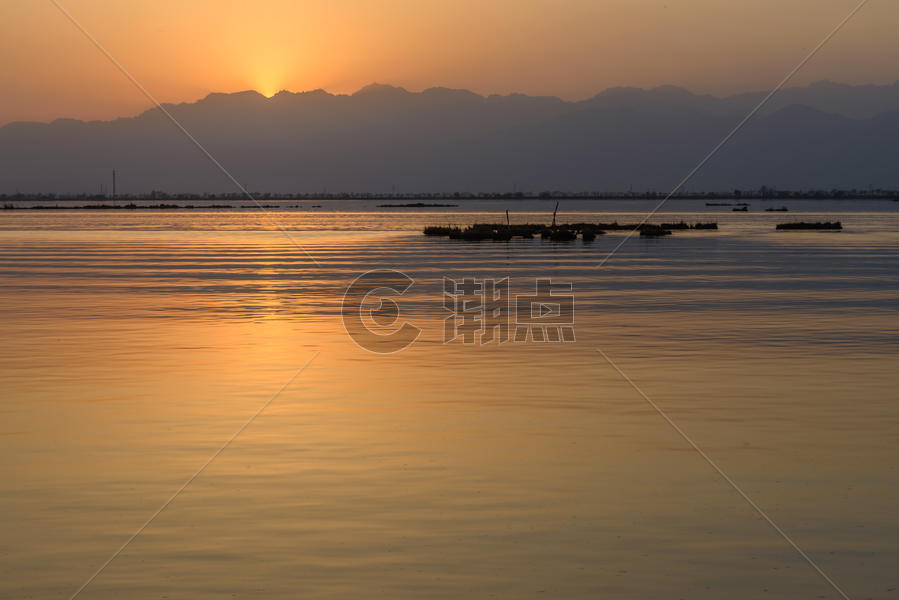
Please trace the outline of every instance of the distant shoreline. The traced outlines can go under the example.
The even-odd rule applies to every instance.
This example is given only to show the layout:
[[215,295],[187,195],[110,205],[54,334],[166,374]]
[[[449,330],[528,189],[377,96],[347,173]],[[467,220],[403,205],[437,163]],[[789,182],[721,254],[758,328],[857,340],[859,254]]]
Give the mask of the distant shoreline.
[[[104,210],[153,209],[185,209],[284,208],[284,202],[358,201],[401,202],[403,204],[380,204],[377,208],[417,208],[454,206],[446,201],[500,200],[513,202],[523,200],[571,201],[576,200],[664,200],[668,194],[653,192],[634,193],[630,192],[537,192],[470,193],[464,192],[440,193],[344,193],[288,194],[259,193],[250,198],[243,194],[168,194],[156,192],[148,194],[119,195],[115,198],[102,194],[0,194],[0,204],[7,210],[28,208],[70,210],[78,208]],[[720,201],[740,202],[745,201],[840,200],[876,200],[899,201],[899,190],[816,190],[800,191],[763,189],[758,190],[723,192],[690,192],[674,194],[669,200]],[[48,206],[60,202],[83,202],[83,206]],[[23,207],[22,203],[37,203],[30,207]],[[194,202],[212,203],[197,206]],[[298,204],[292,208],[302,207]]]

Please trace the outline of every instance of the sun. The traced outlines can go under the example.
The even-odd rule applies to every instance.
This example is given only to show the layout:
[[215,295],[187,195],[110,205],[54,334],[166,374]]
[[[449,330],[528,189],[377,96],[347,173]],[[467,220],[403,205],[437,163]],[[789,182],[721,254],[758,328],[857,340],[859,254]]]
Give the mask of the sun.
[[271,98],[276,95],[279,90],[277,86],[267,86],[269,87],[264,87],[258,90],[260,94],[261,94],[267,98]]
[[251,84],[256,91],[268,98],[270,98],[283,89],[284,83],[284,73],[272,66],[268,66],[255,71],[251,78]]
[[278,45],[257,44],[243,50],[241,55],[237,60],[245,81],[248,86],[269,99],[281,90],[286,89],[295,78],[297,63],[290,50]]
[[272,78],[260,78],[255,87],[258,92],[267,98],[271,98],[281,90],[280,82],[275,80]]

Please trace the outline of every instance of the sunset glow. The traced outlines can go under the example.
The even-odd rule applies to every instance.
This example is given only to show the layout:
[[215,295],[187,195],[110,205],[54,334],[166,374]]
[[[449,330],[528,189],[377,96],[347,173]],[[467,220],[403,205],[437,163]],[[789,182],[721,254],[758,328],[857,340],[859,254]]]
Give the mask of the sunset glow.
[[[449,4],[408,0],[311,2],[271,0],[260,3],[156,0],[61,0],[61,5],[156,97],[165,102],[193,101],[210,93],[255,89],[268,96],[282,89],[300,91],[322,88],[335,93],[350,93],[376,80],[416,90],[437,86],[464,88],[485,94],[518,92],[580,100],[611,86],[649,87],[674,83],[701,93],[728,93],[769,88],[852,7],[852,0],[763,0],[750,4],[733,0],[580,0],[522,3],[504,0],[487,3],[463,0]],[[0,80],[0,123],[24,119],[48,120],[62,116],[93,119],[136,114],[150,104],[50,2],[11,0],[0,5],[0,53],[5,58]],[[892,41],[899,8],[895,3],[872,3],[794,82],[799,85],[826,78],[849,83],[893,83],[899,51]]]

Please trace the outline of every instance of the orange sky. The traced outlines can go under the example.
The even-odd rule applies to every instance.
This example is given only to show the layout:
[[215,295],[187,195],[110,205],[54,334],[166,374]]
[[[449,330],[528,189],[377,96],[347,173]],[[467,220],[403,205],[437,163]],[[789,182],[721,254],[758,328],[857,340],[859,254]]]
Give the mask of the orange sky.
[[[851,0],[452,0],[59,0],[159,101],[193,101],[212,91],[235,91],[253,88],[269,95],[282,88],[294,91],[323,88],[333,92],[352,92],[370,82],[390,83],[417,90],[436,85],[467,88],[482,93],[524,92],[580,99],[615,85],[648,87],[670,83],[713,94],[762,89],[773,86],[858,3]],[[150,104],[48,0],[2,0],[0,7],[0,122],[68,117],[105,119],[136,114]],[[899,1],[873,0],[795,80],[798,85],[825,78],[848,83],[891,83],[899,78],[899,47],[895,33],[899,25]]]

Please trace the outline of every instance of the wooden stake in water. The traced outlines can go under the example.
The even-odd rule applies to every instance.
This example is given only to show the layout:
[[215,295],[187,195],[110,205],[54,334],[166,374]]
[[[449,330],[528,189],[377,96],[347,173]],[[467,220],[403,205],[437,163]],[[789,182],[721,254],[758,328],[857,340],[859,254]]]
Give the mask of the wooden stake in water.
[[556,215],[559,205],[559,204],[558,200],[553,213],[552,227],[556,227]]

